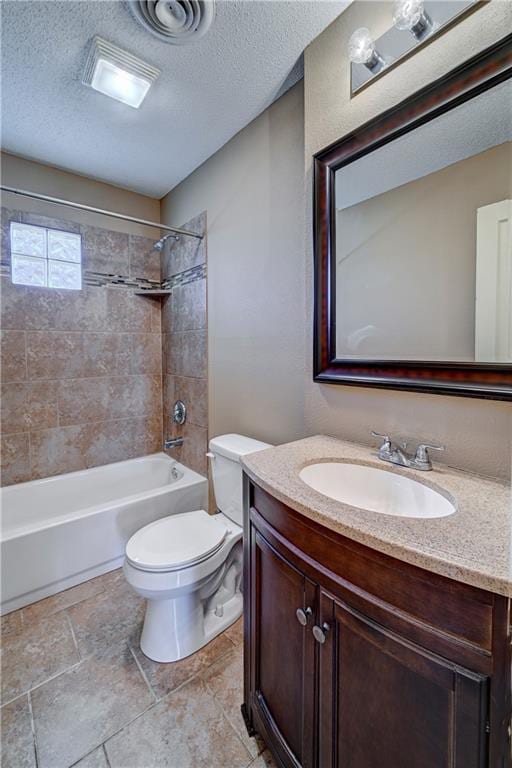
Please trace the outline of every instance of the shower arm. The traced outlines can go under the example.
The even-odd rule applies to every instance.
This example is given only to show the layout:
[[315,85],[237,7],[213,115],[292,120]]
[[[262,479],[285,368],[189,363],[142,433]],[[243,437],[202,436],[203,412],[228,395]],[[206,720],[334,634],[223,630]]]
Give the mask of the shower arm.
[[10,193],[63,206],[98,214],[162,230],[182,236],[189,236],[202,240],[204,236],[194,232],[184,229],[170,226],[126,215],[63,199],[53,197],[39,193],[19,189],[4,185],[0,185],[0,190]]

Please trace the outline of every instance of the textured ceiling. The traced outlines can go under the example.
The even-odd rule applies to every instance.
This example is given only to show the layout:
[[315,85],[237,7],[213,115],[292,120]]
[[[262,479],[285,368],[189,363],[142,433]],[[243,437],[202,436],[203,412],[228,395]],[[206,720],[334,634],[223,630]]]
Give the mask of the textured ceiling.
[[[156,197],[162,197],[267,107],[287,87],[301,77],[300,60],[304,48],[349,4],[345,1],[217,0],[215,22],[205,37],[188,46],[178,47],[159,41],[138,25],[123,1],[4,0],[1,4],[2,26],[2,146],[6,151]],[[161,75],[138,111],[82,86],[81,78],[90,40],[98,34],[161,69]]]

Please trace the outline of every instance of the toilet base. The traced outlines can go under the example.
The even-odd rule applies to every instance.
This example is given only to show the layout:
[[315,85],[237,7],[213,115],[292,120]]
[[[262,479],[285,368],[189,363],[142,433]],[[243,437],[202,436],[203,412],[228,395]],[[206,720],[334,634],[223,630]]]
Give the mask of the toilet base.
[[169,600],[148,600],[140,645],[142,652],[151,660],[162,663],[174,662],[191,655],[207,644],[232,624],[241,616],[243,609],[243,596],[238,590],[229,600],[217,606],[212,606],[204,616],[204,603],[199,598],[198,592],[191,593]]

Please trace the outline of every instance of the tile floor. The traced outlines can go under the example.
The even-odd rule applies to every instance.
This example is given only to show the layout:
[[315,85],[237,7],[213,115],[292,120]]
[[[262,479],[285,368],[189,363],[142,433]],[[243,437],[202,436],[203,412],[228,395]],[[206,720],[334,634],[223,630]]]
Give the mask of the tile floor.
[[120,569],[2,617],[2,671],[1,690],[2,768],[206,768],[269,768],[275,765],[260,741],[248,736],[239,710],[242,699],[242,625],[240,620],[196,654],[180,662],[160,665],[143,656],[137,644],[144,614],[144,603],[127,585]]

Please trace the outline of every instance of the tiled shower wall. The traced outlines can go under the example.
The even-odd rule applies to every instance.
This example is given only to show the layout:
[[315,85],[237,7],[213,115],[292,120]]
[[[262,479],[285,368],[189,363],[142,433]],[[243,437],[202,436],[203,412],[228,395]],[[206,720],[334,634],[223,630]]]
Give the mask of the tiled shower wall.
[[[160,281],[160,255],[152,249],[154,239],[2,208],[1,343],[1,376],[2,484],[6,485],[108,463],[162,450],[162,357],[160,301],[134,295],[133,288],[111,283],[117,275],[131,280]],[[9,220],[81,232],[84,282],[81,292],[12,285],[9,272]]]
[[[171,241],[162,254],[161,267],[163,284],[172,288],[172,294],[162,300],[163,400],[163,415],[164,437],[184,436],[184,443],[181,448],[169,450],[169,454],[191,468],[203,474],[207,473],[207,444],[208,410],[207,379],[206,237],[202,240],[182,236],[179,241]],[[179,399],[183,400],[187,408],[187,422],[181,427],[172,422],[172,409],[174,402]],[[200,234],[206,234],[206,213],[202,213],[182,226]]]

